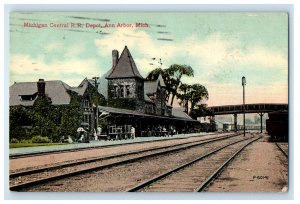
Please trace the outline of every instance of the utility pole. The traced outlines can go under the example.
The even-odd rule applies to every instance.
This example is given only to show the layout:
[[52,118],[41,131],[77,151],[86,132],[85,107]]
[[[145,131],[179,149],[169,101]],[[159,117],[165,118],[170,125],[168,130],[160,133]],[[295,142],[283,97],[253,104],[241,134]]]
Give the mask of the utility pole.
[[[99,120],[98,116],[99,118],[98,113],[98,105],[99,105],[97,101],[96,104],[96,125],[95,126],[97,127],[95,127],[97,131],[98,125],[98,121]],[[100,84],[96,81],[100,78],[96,76],[91,78],[95,81],[94,82],[95,88],[98,93],[98,84]]]
[[99,77],[95,77],[97,76],[91,78],[94,80],[95,87],[98,91],[98,84],[100,84],[96,81],[100,78]]
[[242,79],[243,93],[243,119],[244,133],[244,137],[245,135],[245,91],[246,79],[243,75]]

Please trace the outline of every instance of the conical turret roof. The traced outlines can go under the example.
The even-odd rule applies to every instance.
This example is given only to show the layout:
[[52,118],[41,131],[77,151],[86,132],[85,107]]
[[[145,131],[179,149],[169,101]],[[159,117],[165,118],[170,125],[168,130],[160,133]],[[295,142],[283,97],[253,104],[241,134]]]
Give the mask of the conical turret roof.
[[107,79],[122,78],[133,78],[138,77],[136,78],[144,79],[140,74],[132,57],[126,45],[115,67],[113,67],[113,69],[111,73],[106,77]]

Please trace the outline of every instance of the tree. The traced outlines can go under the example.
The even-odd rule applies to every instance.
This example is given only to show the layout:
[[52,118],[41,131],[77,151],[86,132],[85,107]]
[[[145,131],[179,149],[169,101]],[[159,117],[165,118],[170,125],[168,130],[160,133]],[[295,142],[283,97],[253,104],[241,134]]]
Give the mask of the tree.
[[193,110],[191,110],[189,114],[192,118],[197,119],[197,117],[199,117],[213,115],[213,113],[207,108],[207,104],[197,104]]
[[104,106],[108,103],[107,102],[104,96],[98,92],[97,88],[96,88],[89,83],[88,84],[86,92],[90,95],[90,96],[92,104],[96,106],[97,107],[98,105],[103,106]]
[[30,111],[26,108],[20,105],[16,106],[10,107],[9,112],[9,129],[10,141],[14,138],[18,140],[24,139],[28,139],[31,137],[30,136],[24,128],[24,127],[33,125],[32,124],[32,116]]
[[191,111],[192,111],[198,103],[202,102],[204,100],[208,100],[209,96],[208,92],[205,86],[204,86],[200,84],[193,84],[191,87],[190,97],[189,100],[191,104],[190,112]]
[[[177,95],[178,99],[180,100],[179,103],[185,107],[185,112],[188,113],[188,107],[190,103],[190,109],[189,113],[196,114],[194,110],[196,106],[197,105],[204,100],[207,100],[208,98],[208,92],[206,88],[203,85],[199,84],[187,85],[189,84],[181,84],[179,88],[179,92]],[[197,106],[198,108],[201,106]]]
[[183,75],[188,76],[194,76],[194,72],[191,66],[185,65],[173,64],[168,68],[168,72],[171,77],[171,92],[172,96],[171,101],[171,105],[173,105],[173,103],[175,96],[177,96],[178,89],[181,83],[181,79]]
[[51,99],[45,96],[41,97],[38,97],[35,101],[33,105],[33,123],[32,136],[37,136],[37,135],[50,137],[49,138],[53,141],[57,141],[59,136],[58,131],[58,127],[60,120],[60,116],[59,112],[56,107],[52,105],[52,103]]
[[190,95],[190,91],[192,87],[193,86],[183,83],[179,86],[179,92],[177,93],[177,97],[179,100],[179,104],[183,106],[185,109],[184,113],[185,112],[188,113],[188,106]]
[[60,128],[60,135],[63,136],[67,136],[69,135],[73,137],[76,135],[76,131],[78,127],[79,127],[82,120],[83,111],[82,108],[82,96],[79,95],[75,92],[69,90],[68,92],[71,97],[70,104],[61,108],[62,110],[62,116]]
[[188,76],[193,76],[194,74],[192,67],[185,65],[174,64],[167,68],[168,69],[157,68],[150,72],[146,78],[147,81],[152,81],[157,79],[160,74],[161,74],[164,80],[166,87],[167,95],[166,100],[168,101],[170,97],[171,96],[172,96],[171,100],[171,104],[172,106],[174,101],[175,95],[176,97],[178,93],[178,89],[181,83],[181,79],[183,75]]

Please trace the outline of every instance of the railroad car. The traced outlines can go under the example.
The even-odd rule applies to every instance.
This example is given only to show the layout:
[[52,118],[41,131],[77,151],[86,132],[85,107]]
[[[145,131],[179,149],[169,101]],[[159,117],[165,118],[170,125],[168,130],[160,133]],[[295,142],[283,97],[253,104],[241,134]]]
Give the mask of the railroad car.
[[270,118],[266,120],[266,127],[267,133],[271,136],[271,140],[274,141],[278,141],[287,142],[288,140],[288,112],[286,111],[278,111],[274,112],[268,113],[269,117]]

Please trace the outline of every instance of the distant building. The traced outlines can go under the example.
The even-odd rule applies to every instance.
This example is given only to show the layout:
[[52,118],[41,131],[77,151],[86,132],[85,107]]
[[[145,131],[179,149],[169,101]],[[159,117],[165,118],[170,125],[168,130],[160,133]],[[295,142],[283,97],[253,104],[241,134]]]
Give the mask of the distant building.
[[52,104],[55,105],[68,105],[70,102],[70,95],[68,94],[68,90],[71,90],[71,87],[65,83],[59,80],[51,81],[44,81],[44,79],[39,79],[39,81],[35,82],[18,82],[20,83],[15,82],[9,89],[10,96],[9,101],[10,106],[22,105],[23,106],[32,106],[37,98],[40,96],[47,96],[52,99]]
[[66,106],[70,105],[72,93],[82,96],[81,107],[83,115],[81,124],[88,124],[89,128],[95,126],[95,112],[93,108],[90,96],[90,93],[88,93],[88,87],[93,87],[88,80],[84,80],[78,87],[71,87],[65,83],[59,80],[49,81],[44,81],[44,79],[40,79],[36,82],[25,82],[15,83],[9,87],[9,91],[10,95],[9,102],[10,106],[21,106],[30,107],[34,105],[35,100],[39,97],[47,97],[51,99],[52,105],[57,106]]

